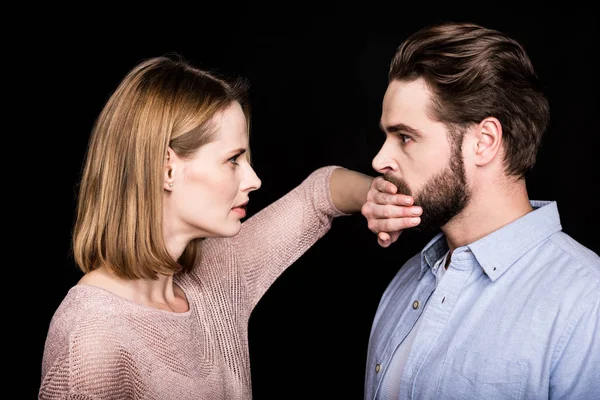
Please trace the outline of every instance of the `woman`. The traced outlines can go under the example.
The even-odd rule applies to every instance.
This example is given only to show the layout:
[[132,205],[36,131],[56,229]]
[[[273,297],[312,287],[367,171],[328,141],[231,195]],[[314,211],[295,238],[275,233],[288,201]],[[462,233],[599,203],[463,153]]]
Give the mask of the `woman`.
[[79,191],[73,242],[74,259],[85,275],[71,288],[52,318],[46,340],[39,399],[73,398],[82,399],[114,398],[123,399],[251,399],[251,389],[247,333],[249,317],[255,305],[279,275],[330,229],[334,217],[361,211],[373,178],[337,166],[318,168],[295,189],[242,224],[250,194],[262,185],[250,164],[248,128],[249,115],[244,84],[230,83],[175,58],[160,57],[143,61],[125,76],[97,119],[91,135]]

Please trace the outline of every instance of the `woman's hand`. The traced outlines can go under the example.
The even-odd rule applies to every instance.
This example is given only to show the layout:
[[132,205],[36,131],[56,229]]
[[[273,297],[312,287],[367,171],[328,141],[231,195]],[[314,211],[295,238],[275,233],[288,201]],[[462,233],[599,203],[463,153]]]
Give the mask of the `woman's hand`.
[[387,247],[396,241],[404,229],[416,226],[420,223],[420,216],[423,210],[418,206],[413,206],[414,199],[410,196],[401,194],[396,194],[397,189],[395,185],[385,180],[381,177],[376,177],[372,182],[369,190],[367,194],[367,199],[361,209],[361,213],[367,220],[369,229],[378,235],[378,242],[380,246]]

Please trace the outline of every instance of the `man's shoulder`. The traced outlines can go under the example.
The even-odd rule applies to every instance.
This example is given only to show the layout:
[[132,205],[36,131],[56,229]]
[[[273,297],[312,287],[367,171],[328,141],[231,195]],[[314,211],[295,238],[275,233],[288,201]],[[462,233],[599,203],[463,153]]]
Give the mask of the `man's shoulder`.
[[417,253],[410,257],[402,266],[399,271],[399,274],[404,275],[408,274],[409,275],[419,274],[421,272],[422,262],[422,253]]
[[421,266],[422,253],[420,252],[419,252],[410,257],[405,263],[404,265],[406,266],[419,267]]
[[575,290],[579,292],[579,297],[584,297],[584,293],[589,293],[594,297],[600,297],[600,256],[592,250],[576,240],[568,234],[561,231],[552,235],[545,241],[536,247],[536,251],[533,255],[536,260],[535,264],[542,270],[545,276],[554,280],[557,292],[571,293]]
[[561,231],[553,235],[549,238],[549,242],[553,244],[555,247],[567,257],[571,258],[574,263],[579,263],[583,268],[588,268],[596,273],[600,280],[600,256],[595,252],[581,243],[565,232]]

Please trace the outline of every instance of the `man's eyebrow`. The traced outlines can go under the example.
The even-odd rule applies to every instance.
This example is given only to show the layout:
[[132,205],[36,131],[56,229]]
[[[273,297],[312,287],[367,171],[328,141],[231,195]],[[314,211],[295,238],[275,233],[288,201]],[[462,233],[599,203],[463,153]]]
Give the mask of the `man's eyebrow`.
[[406,134],[411,135],[417,137],[423,137],[422,133],[418,130],[408,125],[401,123],[385,127],[380,122],[379,125],[380,129],[385,133],[398,134]]

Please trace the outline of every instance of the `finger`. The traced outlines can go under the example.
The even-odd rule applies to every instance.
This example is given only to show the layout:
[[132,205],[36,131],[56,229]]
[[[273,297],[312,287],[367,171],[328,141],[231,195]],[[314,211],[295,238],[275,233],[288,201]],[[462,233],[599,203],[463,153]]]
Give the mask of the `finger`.
[[379,232],[378,235],[378,239],[383,242],[389,242],[391,239],[391,235],[386,232]]
[[409,218],[392,218],[373,220],[369,220],[368,226],[371,231],[379,233],[380,232],[397,232],[409,228],[416,226],[420,223],[420,217],[411,217]]
[[390,242],[393,243],[396,241],[402,232],[403,231],[399,231],[397,232],[392,232],[388,235],[390,235]]
[[365,207],[365,211],[367,218],[375,219],[398,218],[416,217],[422,215],[422,208],[418,206],[407,207],[407,206],[386,205],[369,203]]
[[374,189],[370,189],[367,194],[366,201],[375,203],[380,204],[391,204],[401,206],[412,206],[414,201],[412,197],[407,195],[401,194],[390,194],[379,191]]
[[387,247],[389,246],[396,241],[402,232],[402,231],[398,232],[393,232],[389,233],[385,232],[380,232],[378,235],[378,244],[382,247]]
[[371,188],[367,193],[366,201],[369,202],[381,204],[394,204],[394,199],[396,195],[385,193],[380,191],[375,188]]
[[[383,203],[387,203],[391,204],[394,203],[400,205],[413,205],[414,201],[412,196],[400,193],[396,193],[396,186],[384,180],[381,179],[377,181],[373,181],[372,185],[367,194],[367,200],[378,202],[376,199],[390,199],[381,201]],[[380,197],[385,196],[387,197]]]
[[392,243],[390,235],[384,232],[380,232],[378,235],[378,244],[382,247],[387,247]]
[[397,192],[397,186],[392,183],[380,177],[377,177],[373,182],[373,186],[378,190],[385,193],[394,194]]
[[396,204],[400,205],[404,205],[409,206],[413,205],[414,201],[413,197],[403,194],[397,194],[396,196],[395,194],[396,200]]

